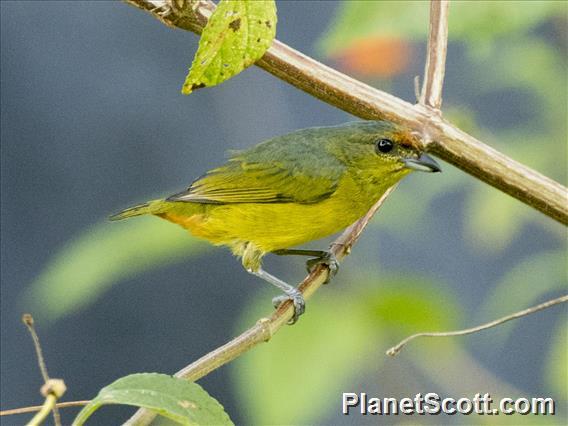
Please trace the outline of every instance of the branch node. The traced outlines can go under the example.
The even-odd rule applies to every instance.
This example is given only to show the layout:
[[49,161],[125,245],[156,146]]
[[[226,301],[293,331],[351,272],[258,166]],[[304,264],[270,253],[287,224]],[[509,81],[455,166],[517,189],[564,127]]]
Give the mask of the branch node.
[[51,394],[55,396],[59,400],[67,390],[65,383],[62,379],[49,379],[40,389],[42,396],[46,397]]
[[269,318],[263,317],[258,320],[257,323],[261,330],[262,341],[264,342],[268,342],[272,337],[273,333],[272,332],[271,326],[271,322]]
[[400,352],[400,348],[398,345],[391,348],[386,351],[386,355],[393,357],[397,356]]

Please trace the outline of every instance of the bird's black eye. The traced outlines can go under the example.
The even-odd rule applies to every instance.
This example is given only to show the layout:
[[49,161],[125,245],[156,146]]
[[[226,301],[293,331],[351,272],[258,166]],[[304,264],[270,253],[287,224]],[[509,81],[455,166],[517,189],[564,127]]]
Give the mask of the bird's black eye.
[[376,143],[376,150],[379,152],[383,153],[387,153],[391,151],[393,149],[394,145],[393,141],[389,139],[379,139]]

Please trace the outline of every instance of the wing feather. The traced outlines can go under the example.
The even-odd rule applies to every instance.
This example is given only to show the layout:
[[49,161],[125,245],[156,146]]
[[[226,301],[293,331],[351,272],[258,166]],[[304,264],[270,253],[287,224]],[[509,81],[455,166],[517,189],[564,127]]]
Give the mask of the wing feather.
[[332,195],[336,190],[342,171],[342,165],[333,158],[326,160],[327,164],[323,164],[320,158],[310,161],[304,157],[300,162],[290,161],[278,161],[274,160],[266,161],[262,158],[255,158],[253,150],[252,160],[241,154],[231,159],[224,165],[209,172],[192,183],[187,190],[169,197],[168,201],[178,201],[219,204],[236,203],[299,203],[308,204],[320,201]]

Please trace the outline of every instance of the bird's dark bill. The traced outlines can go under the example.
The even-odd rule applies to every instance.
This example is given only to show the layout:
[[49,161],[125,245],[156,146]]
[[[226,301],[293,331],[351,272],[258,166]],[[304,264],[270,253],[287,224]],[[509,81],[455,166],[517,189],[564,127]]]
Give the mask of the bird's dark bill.
[[439,164],[431,157],[422,152],[419,158],[409,158],[403,160],[406,166],[406,167],[410,168],[414,170],[426,172],[441,172],[441,168]]

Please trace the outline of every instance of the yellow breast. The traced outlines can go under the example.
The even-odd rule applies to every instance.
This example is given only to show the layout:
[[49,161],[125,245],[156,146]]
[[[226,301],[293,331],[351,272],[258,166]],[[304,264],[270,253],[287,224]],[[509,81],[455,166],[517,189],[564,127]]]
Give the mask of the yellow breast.
[[235,249],[250,241],[261,251],[268,252],[291,247],[328,236],[345,228],[365,214],[372,205],[390,185],[372,185],[374,188],[363,188],[348,176],[344,176],[335,194],[324,200],[311,204],[287,203],[239,203],[218,205],[214,204],[202,205],[200,211],[189,216],[174,210],[161,216],[186,228],[194,235],[207,240],[216,245],[228,245]]

